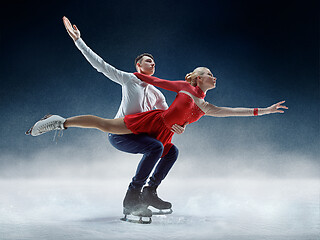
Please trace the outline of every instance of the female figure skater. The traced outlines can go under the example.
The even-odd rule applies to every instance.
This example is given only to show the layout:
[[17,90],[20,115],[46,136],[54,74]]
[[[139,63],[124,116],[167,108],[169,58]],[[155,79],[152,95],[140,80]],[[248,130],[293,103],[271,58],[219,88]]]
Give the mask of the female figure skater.
[[50,115],[46,116],[35,124],[28,132],[33,136],[37,136],[52,130],[66,129],[70,127],[87,128],[94,128],[105,132],[117,134],[146,133],[154,137],[162,142],[164,146],[163,156],[170,147],[173,134],[171,130],[172,125],[177,124],[182,126],[187,123],[189,124],[198,120],[204,115],[218,117],[243,116],[255,116],[276,113],[284,113],[283,109],[289,109],[281,105],[286,101],[282,101],[265,108],[240,108],[218,107],[203,100],[207,91],[216,87],[216,79],[208,68],[202,67],[198,67],[192,72],[186,75],[185,81],[169,81],[146,75],[139,73],[133,73],[141,80],[158,87],[178,93],[172,105],[166,110],[153,110],[136,114],[126,115],[125,117],[114,119],[106,119],[91,115],[85,115],[72,117],[65,119],[57,115]]
[[[281,101],[266,108],[241,108],[219,107],[209,103],[204,100],[207,91],[216,87],[216,79],[208,68],[202,67],[198,67],[192,72],[186,75],[185,81],[169,81],[146,75],[139,73],[134,73],[139,79],[155,86],[176,92],[177,96],[171,106],[166,110],[154,110],[125,116],[125,117],[114,119],[106,119],[91,115],[76,116],[65,119],[57,115],[49,115],[38,121],[28,132],[33,136],[37,136],[52,130],[66,129],[70,127],[87,128],[94,128],[106,132],[117,134],[136,134],[145,133],[161,142],[164,146],[164,150],[162,155],[166,155],[172,145],[171,140],[174,133],[170,129],[175,123],[181,126],[195,122],[205,115],[217,117],[242,116],[255,116],[276,113],[284,113],[283,109],[289,109],[282,105],[285,101]],[[161,181],[161,176],[156,176],[160,178],[155,181]]]

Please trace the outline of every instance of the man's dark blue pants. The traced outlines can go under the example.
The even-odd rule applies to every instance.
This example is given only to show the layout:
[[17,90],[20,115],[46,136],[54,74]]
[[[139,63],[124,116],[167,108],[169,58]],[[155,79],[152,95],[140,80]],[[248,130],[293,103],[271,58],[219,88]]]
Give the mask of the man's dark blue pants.
[[112,134],[108,134],[109,140],[112,145],[119,150],[125,152],[135,154],[143,154],[143,156],[139,163],[135,176],[132,179],[132,181],[129,186],[129,189],[141,189],[146,182],[152,170],[160,158],[159,162],[157,165],[152,176],[151,175],[150,179],[147,185],[157,187],[166,176],[175,162],[178,156],[178,149],[173,145],[167,154],[160,159],[162,154],[164,149],[163,144],[159,141],[145,134],[141,134],[137,135],[133,134],[120,135]]

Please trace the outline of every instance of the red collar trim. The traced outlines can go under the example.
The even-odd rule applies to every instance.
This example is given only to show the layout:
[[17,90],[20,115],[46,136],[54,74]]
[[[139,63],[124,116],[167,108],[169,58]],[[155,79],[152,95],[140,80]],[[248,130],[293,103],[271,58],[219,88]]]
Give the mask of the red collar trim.
[[200,87],[197,86],[193,88],[195,89],[195,90],[198,95],[199,98],[204,99],[204,98],[206,95],[202,90]]

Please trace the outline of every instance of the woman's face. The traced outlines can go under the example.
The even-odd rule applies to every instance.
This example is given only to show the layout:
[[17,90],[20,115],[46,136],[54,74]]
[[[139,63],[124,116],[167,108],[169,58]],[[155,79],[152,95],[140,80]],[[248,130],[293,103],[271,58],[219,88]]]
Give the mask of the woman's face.
[[212,89],[216,87],[216,77],[213,77],[213,75],[209,69],[205,69],[204,72],[204,74],[198,76],[199,80],[198,78],[198,84],[200,84],[207,89]]
[[151,57],[145,56],[144,55],[140,63],[137,63],[137,64],[139,68],[141,73],[148,75],[150,75],[150,76],[154,74],[155,70],[155,64],[154,60]]

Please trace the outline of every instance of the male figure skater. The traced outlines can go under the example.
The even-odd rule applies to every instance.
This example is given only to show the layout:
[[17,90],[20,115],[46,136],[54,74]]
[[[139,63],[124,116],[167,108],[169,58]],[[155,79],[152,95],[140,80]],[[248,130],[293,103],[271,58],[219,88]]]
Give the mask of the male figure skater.
[[[136,173],[129,185],[126,195],[123,201],[124,215],[132,214],[138,216],[149,216],[153,213],[146,207],[152,206],[160,210],[167,209],[171,211],[172,203],[161,200],[157,195],[157,188],[166,176],[178,157],[178,149],[173,145],[165,156],[162,156],[163,150],[163,146],[161,142],[147,135],[142,134],[140,135],[129,134],[123,135],[109,134],[108,136],[111,144],[120,151],[136,154],[139,153],[144,155],[138,165]],[[132,73],[123,72],[115,68],[107,63],[87,46],[80,36],[80,32],[75,25],[72,26],[69,20],[63,16],[63,22],[70,37],[74,40],[75,44],[89,62],[97,71],[102,73],[111,80],[122,86],[122,98],[120,106],[115,118],[119,118],[131,114],[148,111],[154,109],[167,109],[168,106],[162,93],[152,85],[147,84],[139,79]],[[153,55],[145,53],[138,56],[135,60],[135,66],[138,72],[148,75],[153,75],[155,71],[155,64]],[[183,133],[185,126],[174,125],[171,130],[178,134]],[[158,163],[147,185],[142,189],[157,161]]]

